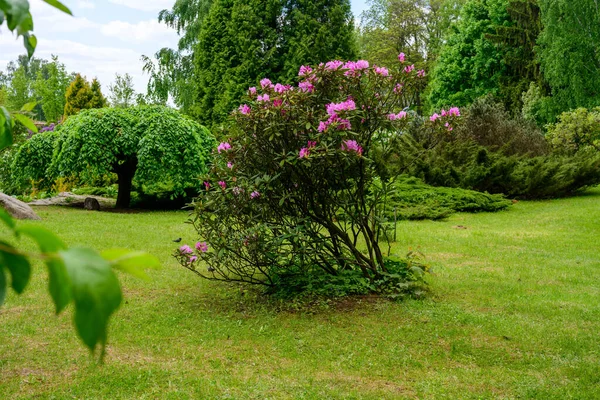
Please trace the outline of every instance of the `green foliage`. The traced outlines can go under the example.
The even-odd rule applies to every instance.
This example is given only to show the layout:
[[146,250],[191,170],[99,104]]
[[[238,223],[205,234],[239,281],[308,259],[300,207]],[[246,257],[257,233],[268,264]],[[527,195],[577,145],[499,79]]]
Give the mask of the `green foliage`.
[[36,188],[45,189],[49,189],[52,185],[54,181],[53,176],[47,172],[49,166],[50,166],[55,145],[58,136],[58,132],[43,132],[35,135],[20,146],[15,156],[11,166],[11,185],[19,193],[23,193],[30,189],[33,184]]
[[556,150],[569,154],[574,154],[581,150],[591,149],[597,152],[600,151],[600,106],[592,109],[579,108],[573,111],[563,113],[558,117],[559,121],[555,124],[548,127],[547,137]]
[[65,106],[65,102],[66,90],[70,82],[70,78],[64,65],[58,61],[57,57],[53,56],[52,61],[45,66],[46,78],[43,72],[39,70],[36,80],[33,84],[33,89],[34,95],[42,107],[44,118],[47,122],[58,122],[62,117]]
[[97,108],[102,108],[107,105],[107,101],[102,94],[99,82],[95,78],[91,85],[78,73],[69,86],[66,92],[66,102],[64,110],[65,117],[77,114],[82,110]]
[[[435,187],[425,184],[418,178],[403,176],[387,184],[387,198],[385,203],[384,214],[388,221],[402,220],[443,219],[456,212],[494,212],[508,208],[513,203],[500,195],[492,195],[475,191],[457,188]],[[376,180],[375,185],[381,186],[381,182]]]
[[232,109],[236,108],[248,87],[256,85],[259,79],[268,76],[287,83],[296,75],[299,67],[306,62],[324,62],[333,57],[348,59],[354,56],[353,22],[348,0],[298,1],[271,0],[267,1],[217,0],[213,4],[200,29],[198,43],[194,49],[194,54],[196,97],[192,112],[195,117],[208,126],[224,121]]
[[101,91],[101,86],[98,80],[96,78],[92,80],[91,89],[92,97],[90,101],[90,108],[102,108],[108,106],[108,102],[104,96]]
[[[160,268],[160,263],[155,257],[142,253],[125,250],[113,250],[105,252],[102,256],[93,250],[85,248],[69,248],[53,233],[43,228],[31,226],[18,227],[13,219],[4,211],[0,209],[0,220],[16,238],[27,236],[39,245],[39,253],[34,256],[44,261],[48,270],[48,290],[55,305],[57,314],[63,311],[67,305],[73,302],[75,307],[74,324],[78,334],[86,346],[94,353],[97,346],[101,345],[100,360],[104,357],[107,338],[107,328],[110,317],[120,306],[122,299],[121,288],[113,269],[117,269],[142,277],[144,268]],[[12,289],[18,294],[23,293],[31,277],[30,255],[21,252],[4,238],[0,242],[0,307],[3,303],[7,292],[9,275]]]
[[504,194],[510,198],[534,199],[567,196],[600,183],[600,154],[588,152],[581,152],[572,157],[553,154],[535,157],[514,155],[506,156],[499,152],[493,152],[472,142],[455,141],[442,143],[435,148],[425,152],[407,168],[407,173],[420,178],[428,184],[439,186],[460,187],[473,190]]
[[448,105],[465,106],[471,103],[477,98],[485,94],[497,92],[500,78],[506,69],[503,62],[504,53],[500,47],[489,40],[487,35],[496,34],[496,26],[503,25],[508,21],[507,0],[471,0],[466,2],[462,8],[459,20],[453,27],[445,45],[442,47],[437,64],[432,73],[429,100],[430,105],[435,108]]
[[553,116],[580,107],[590,107],[600,106],[600,51],[600,12],[597,2],[586,0],[557,0],[551,1],[545,0],[539,2],[542,13],[543,30],[538,41],[539,46],[538,55],[544,75],[550,85],[552,96],[552,102],[556,104]]
[[410,60],[427,61],[429,65],[436,59],[439,52],[443,37],[449,29],[451,23],[456,20],[464,0],[375,0],[370,2],[370,8],[361,15],[359,42],[362,56],[378,64],[386,65],[396,60],[399,53],[404,52]]
[[113,107],[126,108],[130,107],[134,105],[135,97],[135,93],[132,76],[127,73],[125,75],[121,75],[117,73],[115,76],[115,82],[109,86],[110,96],[110,102]]
[[209,132],[203,127],[173,110],[162,106],[143,106],[126,109],[107,109],[87,110],[67,120],[60,129],[60,134],[51,168],[52,176],[77,176],[84,183],[109,173],[116,173],[119,180],[119,192],[117,200],[117,207],[128,207],[133,182],[144,184],[164,182],[172,185],[174,195],[184,194],[186,189],[192,187],[199,187],[198,177],[206,172],[209,159],[209,153],[214,144]]

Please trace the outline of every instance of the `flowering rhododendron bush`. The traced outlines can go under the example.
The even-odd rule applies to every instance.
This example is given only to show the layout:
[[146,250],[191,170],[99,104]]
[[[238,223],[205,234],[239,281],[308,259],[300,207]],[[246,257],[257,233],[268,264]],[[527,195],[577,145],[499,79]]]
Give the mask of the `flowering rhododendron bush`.
[[[216,152],[212,168],[204,183],[205,191],[196,203],[196,216],[193,223],[201,239],[195,249],[186,245],[176,251],[176,256],[185,267],[208,279],[245,282],[276,287],[286,274],[320,273],[335,276],[348,271],[358,271],[372,283],[390,271],[381,244],[384,232],[381,212],[385,198],[383,192],[373,192],[375,171],[370,149],[385,140],[389,132],[400,132],[409,121],[411,108],[424,84],[425,73],[404,62],[402,54],[394,69],[371,65],[366,61],[348,62],[332,61],[315,67],[301,66],[298,86],[289,86],[263,79],[258,87],[249,88],[246,102],[233,112]],[[458,108],[436,114],[426,122],[444,134],[451,134],[453,120],[459,115]]]

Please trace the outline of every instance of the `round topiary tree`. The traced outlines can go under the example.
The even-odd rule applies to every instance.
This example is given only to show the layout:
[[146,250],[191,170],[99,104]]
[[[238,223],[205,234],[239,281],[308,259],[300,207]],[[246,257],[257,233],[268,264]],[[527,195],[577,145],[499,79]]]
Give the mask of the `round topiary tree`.
[[207,171],[207,165],[214,142],[207,129],[172,109],[162,106],[143,106],[127,109],[110,108],[85,110],[67,119],[60,131],[50,171],[57,176],[77,176],[84,181],[91,178],[108,173],[116,173],[119,187],[116,208],[129,208],[133,181],[141,183],[169,182],[175,193],[183,193],[186,188],[199,186],[198,178]]

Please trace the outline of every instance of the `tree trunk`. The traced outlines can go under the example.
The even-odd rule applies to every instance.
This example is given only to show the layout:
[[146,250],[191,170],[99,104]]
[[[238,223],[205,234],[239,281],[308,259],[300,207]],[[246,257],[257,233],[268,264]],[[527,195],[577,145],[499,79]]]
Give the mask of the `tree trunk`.
[[137,165],[137,157],[133,157],[121,164],[114,167],[118,178],[118,192],[116,204],[116,209],[124,209],[129,208],[131,199],[132,181],[136,171]]

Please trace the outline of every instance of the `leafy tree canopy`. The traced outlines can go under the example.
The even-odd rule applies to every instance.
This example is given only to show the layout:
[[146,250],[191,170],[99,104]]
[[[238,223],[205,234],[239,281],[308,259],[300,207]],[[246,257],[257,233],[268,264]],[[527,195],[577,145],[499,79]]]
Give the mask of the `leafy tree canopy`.
[[133,179],[140,184],[148,183],[169,182],[176,193],[182,193],[186,188],[199,186],[198,177],[206,171],[210,152],[213,146],[213,141],[208,130],[176,111],[163,106],[142,106],[128,109],[110,108],[86,110],[68,119],[61,127],[50,171],[54,176],[77,176],[84,180],[108,173],[117,173],[119,188],[117,207],[125,208],[129,206]]

